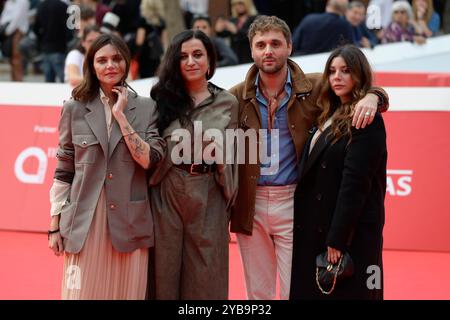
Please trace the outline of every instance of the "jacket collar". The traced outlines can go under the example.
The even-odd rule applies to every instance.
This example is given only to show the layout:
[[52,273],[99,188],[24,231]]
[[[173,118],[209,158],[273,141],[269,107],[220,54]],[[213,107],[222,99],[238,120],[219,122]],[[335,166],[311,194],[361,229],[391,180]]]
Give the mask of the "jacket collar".
[[97,97],[91,101],[87,102],[85,105],[85,107],[89,112],[85,114],[85,118],[89,126],[99,142],[101,146],[106,157],[108,150],[108,135],[106,125],[106,119],[105,114],[101,100],[100,95],[97,95]]
[[[112,127],[110,138],[108,142],[108,137],[105,114],[103,104],[101,100],[101,92],[95,99],[87,103],[85,106],[90,112],[85,115],[85,118],[88,124],[97,138],[103,150],[105,155],[109,158],[120,140],[123,137],[118,124],[115,120]],[[136,117],[135,109],[136,105],[135,93],[128,91],[128,103],[124,113],[131,127]]]
[[303,177],[306,173],[313,165],[317,160],[322,153],[331,143],[330,139],[329,134],[331,130],[331,126],[329,126],[321,133],[314,146],[310,154],[309,151],[313,135],[317,130],[313,130],[306,145],[304,152],[306,152],[306,157],[304,160],[305,162],[302,167],[302,171],[300,177]]
[[[136,104],[135,93],[128,91],[127,107],[124,111],[124,115],[125,115],[131,127],[133,128],[133,124],[136,117]],[[108,159],[110,158],[117,145],[122,138],[122,133],[117,121],[114,121],[111,131],[109,142],[108,153]]]
[[[292,89],[292,93],[297,96],[298,95],[303,95],[312,92],[312,85],[310,81],[306,77],[304,73],[298,65],[292,60],[288,59],[287,61],[288,67],[291,73]],[[258,73],[258,69],[254,63],[249,70],[246,76],[244,88],[243,93],[243,100],[249,100],[256,97],[256,89],[255,84]]]
[[208,105],[214,102],[216,98],[216,97],[223,89],[210,82],[208,82],[207,88],[211,95],[203,101],[195,108],[192,110],[191,111],[191,112],[195,110]]

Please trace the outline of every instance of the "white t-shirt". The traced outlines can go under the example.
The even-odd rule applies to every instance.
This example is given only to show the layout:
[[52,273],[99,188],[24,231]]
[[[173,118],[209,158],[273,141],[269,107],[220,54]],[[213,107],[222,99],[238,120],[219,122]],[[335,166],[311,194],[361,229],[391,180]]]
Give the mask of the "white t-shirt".
[[185,11],[187,11],[193,14],[206,14],[208,13],[209,1],[207,0],[179,0],[180,7]]
[[28,11],[29,13],[29,1],[23,0],[17,0],[13,1],[7,1],[4,5],[3,11],[0,17],[0,25],[4,24],[9,23],[5,31],[7,36],[12,35],[16,30],[20,30],[24,34],[26,34],[29,28]]
[[[382,28],[386,28],[388,26],[392,19],[392,5],[394,1],[392,0],[371,0],[369,3],[369,7],[372,6],[376,6],[377,10],[373,10],[373,7],[368,10],[368,15],[366,19],[371,19],[370,15],[376,13],[380,15],[379,17],[372,17],[375,18],[381,18],[381,26]],[[369,29],[373,29],[373,27],[369,27]]]
[[67,55],[65,62],[64,81],[68,83],[68,66],[72,64],[77,65],[81,75],[83,74],[83,70],[84,54],[79,51],[78,49],[75,49],[70,51]]

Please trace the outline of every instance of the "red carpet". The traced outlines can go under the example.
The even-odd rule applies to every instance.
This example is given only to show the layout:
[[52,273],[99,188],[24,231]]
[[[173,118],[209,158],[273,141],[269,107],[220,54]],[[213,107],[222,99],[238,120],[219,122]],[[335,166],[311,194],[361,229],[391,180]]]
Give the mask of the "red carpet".
[[[63,257],[55,257],[47,247],[47,236],[42,234],[0,231],[0,299],[59,299]],[[403,300],[418,299],[450,299],[450,253],[385,251],[384,256],[385,280],[385,299],[399,299]],[[244,281],[237,243],[231,243],[230,248],[230,299],[245,299],[245,292]]]

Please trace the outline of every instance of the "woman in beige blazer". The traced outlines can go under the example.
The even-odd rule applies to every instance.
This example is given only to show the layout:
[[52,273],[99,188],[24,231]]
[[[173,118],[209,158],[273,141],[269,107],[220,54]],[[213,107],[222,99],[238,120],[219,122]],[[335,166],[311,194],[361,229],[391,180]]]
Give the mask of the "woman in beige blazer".
[[60,133],[57,157],[58,161],[53,184],[50,193],[52,219],[49,232],[49,247],[58,255],[65,253],[62,293],[62,299],[145,299],[147,284],[148,248],[154,245],[153,224],[146,182],[147,170],[161,159],[165,143],[159,136],[156,126],[157,114],[153,101],[128,91],[125,81],[130,65],[130,53],[124,41],[113,35],[102,35],[93,43],[86,56],[83,82],[73,90],[71,100],[64,103],[59,128]]

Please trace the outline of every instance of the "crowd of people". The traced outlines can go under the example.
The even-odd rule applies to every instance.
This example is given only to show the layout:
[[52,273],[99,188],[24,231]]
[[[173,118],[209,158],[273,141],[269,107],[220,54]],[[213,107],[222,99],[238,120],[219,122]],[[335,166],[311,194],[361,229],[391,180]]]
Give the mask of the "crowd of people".
[[[8,59],[11,65],[11,81],[22,81],[31,64],[33,72],[43,72],[46,82],[68,82],[73,86],[79,83],[83,59],[82,55],[93,36],[103,33],[113,33],[123,38],[131,52],[130,79],[153,77],[169,44],[166,16],[163,0],[130,0],[126,1],[88,0],[2,0],[0,4],[0,39],[2,56]],[[229,0],[230,17],[219,15],[214,21],[208,14],[209,0],[179,0],[180,8],[183,14],[186,29],[199,28],[213,39],[213,44],[219,58],[218,67],[253,62],[247,35],[249,27],[258,14],[275,15],[287,21],[293,35],[293,55],[298,55],[327,52],[345,43],[352,43],[359,47],[372,48],[378,44],[405,41],[423,44],[427,38],[438,35],[442,27],[443,3],[437,0],[385,0],[357,1],[339,0],[317,1],[285,1],[278,7],[268,0]],[[89,40],[84,30],[88,25],[96,25],[100,30],[90,34]],[[81,22],[74,22],[73,12],[78,12]],[[67,6],[78,5],[79,10],[71,11]]]
[[[160,62],[162,55],[167,47],[168,43],[163,1],[159,0],[104,1],[94,0],[79,0],[75,1],[53,0],[34,1],[24,0],[8,0],[3,3],[0,24],[2,51],[2,57],[9,58],[11,65],[11,80],[16,81],[22,81],[27,68],[28,63],[32,63],[34,71],[43,73],[46,82],[69,82],[73,87],[79,83],[84,58],[83,54],[92,40],[98,35],[113,33],[124,39],[131,53],[131,68],[133,78],[144,78],[153,76]],[[91,26],[99,27],[93,33]]]

